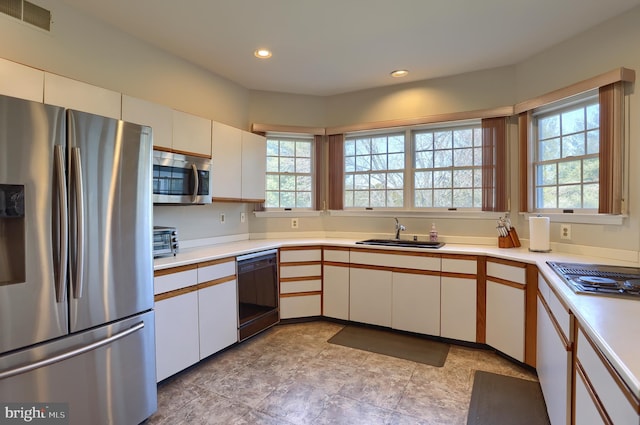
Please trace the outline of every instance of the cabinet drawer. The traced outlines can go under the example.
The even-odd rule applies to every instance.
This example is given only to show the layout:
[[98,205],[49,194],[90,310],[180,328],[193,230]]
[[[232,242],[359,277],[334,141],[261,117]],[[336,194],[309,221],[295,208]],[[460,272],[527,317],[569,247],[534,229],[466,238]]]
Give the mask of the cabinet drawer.
[[349,250],[344,250],[324,249],[324,261],[333,262],[341,262],[348,263],[350,260]]
[[300,265],[294,266],[281,264],[280,269],[280,277],[283,278],[306,277],[309,276],[321,276],[321,265],[319,262],[318,264],[306,265]]
[[597,348],[592,345],[580,328],[577,337],[577,358],[584,371],[586,376],[602,405],[614,424],[624,424],[639,423],[639,419],[633,405],[627,400],[626,396],[629,391],[618,376],[614,377],[598,354]]
[[280,283],[280,293],[283,294],[292,293],[309,292],[322,291],[322,283],[320,279],[315,279],[312,280],[288,281]]
[[440,271],[440,257],[422,256],[367,252],[356,250],[352,250],[350,254],[350,262],[354,264],[374,265],[394,268],[417,269],[421,270]]
[[321,250],[319,249],[302,250],[298,249],[292,250],[280,249],[280,263],[297,262],[321,261]]
[[314,295],[310,295],[280,298],[280,316],[282,319],[303,317],[317,316],[321,315],[321,295],[315,293]]
[[513,282],[522,284],[526,284],[526,269],[523,264],[523,267],[519,267],[495,262],[491,261],[487,261],[486,265],[487,269],[487,276],[494,277],[505,280]]
[[180,270],[173,273],[168,270],[166,271],[170,273],[164,273],[154,277],[154,295],[179,289],[195,285],[198,283],[198,273],[197,268],[194,266],[187,268],[177,268]]
[[236,273],[236,264],[234,259],[226,261],[215,264],[203,266],[198,265],[198,283],[206,282],[230,276],[234,276]]
[[472,274],[477,274],[477,260],[462,260],[447,258],[442,258],[442,263],[441,267],[443,272],[457,273]]

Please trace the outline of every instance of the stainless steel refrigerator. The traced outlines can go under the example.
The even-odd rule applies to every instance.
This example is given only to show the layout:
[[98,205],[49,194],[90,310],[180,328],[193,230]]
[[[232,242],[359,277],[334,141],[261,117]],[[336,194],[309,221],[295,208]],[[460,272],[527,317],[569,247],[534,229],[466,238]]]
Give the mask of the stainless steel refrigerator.
[[68,424],[139,424],[157,409],[153,301],[151,128],[85,113],[8,97],[0,96],[0,403],[9,403],[26,408],[38,403],[58,403],[68,407]]

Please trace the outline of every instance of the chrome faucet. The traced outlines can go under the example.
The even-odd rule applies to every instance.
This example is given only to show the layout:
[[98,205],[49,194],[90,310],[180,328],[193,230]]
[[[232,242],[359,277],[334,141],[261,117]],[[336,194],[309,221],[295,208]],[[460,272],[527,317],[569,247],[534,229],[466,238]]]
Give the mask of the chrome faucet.
[[400,231],[404,231],[406,230],[405,226],[399,223],[398,219],[394,217],[395,221],[395,239],[400,239]]

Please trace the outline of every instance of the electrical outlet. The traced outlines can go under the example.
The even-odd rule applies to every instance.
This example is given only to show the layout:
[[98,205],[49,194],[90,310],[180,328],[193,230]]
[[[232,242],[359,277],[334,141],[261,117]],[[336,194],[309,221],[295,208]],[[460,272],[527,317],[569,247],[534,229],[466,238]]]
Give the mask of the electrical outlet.
[[571,225],[569,224],[560,224],[560,238],[566,240],[571,240]]
[[225,213],[220,213],[220,223],[223,223],[224,225],[225,221]]
[[240,215],[240,221],[241,223],[245,223],[246,219],[246,214],[245,212],[241,212]]
[[291,228],[296,229],[299,227],[299,223],[298,218],[292,218],[291,221]]

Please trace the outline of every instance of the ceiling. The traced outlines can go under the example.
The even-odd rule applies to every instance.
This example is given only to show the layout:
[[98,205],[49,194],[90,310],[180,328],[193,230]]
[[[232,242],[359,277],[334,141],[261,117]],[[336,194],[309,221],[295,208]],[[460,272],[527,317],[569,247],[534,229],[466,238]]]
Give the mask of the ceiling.
[[[304,0],[64,0],[62,1],[121,30],[250,89],[324,96],[401,83],[429,79],[515,64],[606,20],[639,5],[639,0]],[[267,60],[256,59],[252,52],[261,47],[272,49],[273,57]],[[402,79],[394,79],[388,74],[395,69],[407,69],[411,73]]]

